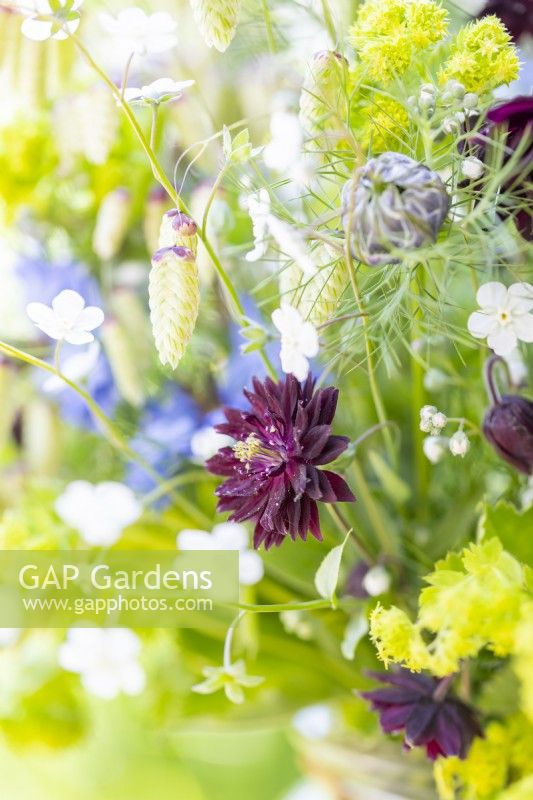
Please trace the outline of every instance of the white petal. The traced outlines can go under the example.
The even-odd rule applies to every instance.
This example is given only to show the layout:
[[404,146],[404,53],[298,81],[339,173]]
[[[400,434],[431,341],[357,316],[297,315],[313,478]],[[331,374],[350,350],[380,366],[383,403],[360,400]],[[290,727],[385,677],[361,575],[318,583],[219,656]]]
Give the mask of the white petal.
[[249,543],[249,539],[248,532],[245,526],[241,524],[233,522],[226,522],[215,525],[212,532],[212,536],[216,541],[221,550],[243,550],[247,548]]
[[75,322],[76,327],[87,331],[91,331],[100,326],[104,320],[104,314],[101,308],[94,306],[91,306],[84,308],[78,316]]
[[509,355],[517,345],[517,337],[511,326],[506,326],[508,327],[501,328],[494,333],[489,334],[487,341],[489,345],[497,355],[504,356]]
[[69,330],[64,333],[63,337],[65,340],[67,342],[74,345],[80,345],[87,344],[94,341],[94,337],[92,333],[84,331],[74,330]]
[[510,302],[509,303],[510,308],[514,311],[523,312],[527,312],[533,310],[533,287],[530,283],[520,282],[510,286],[508,292]]
[[286,350],[282,347],[280,351],[281,366],[285,373],[292,373],[299,381],[303,381],[307,377],[309,370],[309,364],[306,358],[301,354],[293,349],[289,350]]
[[78,292],[68,289],[60,292],[52,301],[52,307],[55,314],[70,323],[74,323],[77,317],[81,312],[85,306],[85,302],[83,298]]
[[35,41],[44,41],[51,37],[53,24],[50,22],[33,18],[27,18],[22,22],[21,31],[26,37]]
[[298,332],[303,322],[302,318],[298,310],[288,304],[284,304],[272,313],[272,320],[274,325],[282,334],[286,332]]
[[132,661],[121,673],[121,688],[123,692],[131,696],[140,694],[143,690],[146,684],[146,677],[144,671],[140,665]]
[[522,314],[513,315],[512,323],[512,327],[516,335],[520,340],[528,343],[533,342],[533,314],[526,313]]
[[143,93],[141,89],[136,87],[125,88],[124,95],[125,102],[142,101],[143,99]]
[[257,584],[262,578],[264,574],[264,565],[262,559],[259,554],[251,550],[247,550],[239,553],[239,584],[247,586]]
[[480,287],[477,292],[476,297],[479,306],[483,308],[497,308],[503,306],[505,306],[507,298],[507,289],[501,282],[488,282]]
[[179,549],[184,551],[193,550],[212,550],[216,549],[215,544],[210,533],[206,531],[200,530],[184,529],[177,535],[176,544]]
[[51,308],[40,302],[32,302],[27,305],[26,312],[31,321],[33,321],[36,325],[41,326],[42,324],[50,326],[57,324],[56,316]]
[[471,314],[468,320],[467,327],[472,336],[479,338],[484,338],[490,334],[498,330],[500,326],[496,314],[478,311]]
[[302,326],[300,336],[300,347],[302,354],[308,357],[313,357],[317,355],[319,351],[319,341],[318,334],[313,324],[309,322],[305,322]]

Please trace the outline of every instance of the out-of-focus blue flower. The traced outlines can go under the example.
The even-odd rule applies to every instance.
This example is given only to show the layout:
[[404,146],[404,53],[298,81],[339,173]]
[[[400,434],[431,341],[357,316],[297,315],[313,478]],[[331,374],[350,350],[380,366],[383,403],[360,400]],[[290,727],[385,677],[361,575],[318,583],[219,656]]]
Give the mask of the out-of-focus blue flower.
[[[94,366],[87,377],[85,387],[89,394],[107,416],[112,416],[120,400],[120,396],[115,384],[110,366],[105,354],[101,351]],[[66,385],[63,390],[57,393],[54,398],[60,410],[62,419],[74,426],[92,431],[98,430],[98,426],[90,410],[82,397]],[[63,355],[67,356],[66,349]]]
[[[202,414],[194,400],[175,384],[169,382],[163,391],[162,396],[148,403],[144,409],[136,436],[130,442],[133,449],[140,455],[164,478],[169,477],[179,465],[181,460],[191,455],[191,437],[202,424]],[[147,492],[154,488],[154,481],[138,464],[130,464],[127,469],[126,482],[134,490],[142,493]]]
[[48,261],[43,255],[22,258],[16,266],[16,273],[25,289],[27,302],[39,302],[50,305],[53,298],[64,289],[70,289],[79,293],[84,299],[87,305],[102,306],[102,299],[97,281],[89,272],[83,264],[69,261],[53,262]]

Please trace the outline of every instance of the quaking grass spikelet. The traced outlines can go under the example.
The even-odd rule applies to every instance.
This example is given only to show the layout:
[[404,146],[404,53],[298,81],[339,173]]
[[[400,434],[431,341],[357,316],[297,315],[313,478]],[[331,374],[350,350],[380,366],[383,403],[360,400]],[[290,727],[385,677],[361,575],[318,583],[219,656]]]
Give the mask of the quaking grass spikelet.
[[347,114],[346,100],[343,87],[344,81],[344,73],[347,63],[343,56],[333,51],[324,50],[315,53],[309,65],[300,96],[300,122],[307,137],[311,139],[316,149],[328,149],[328,147],[339,147],[345,135],[342,126]]
[[240,0],[190,0],[190,2],[197,25],[208,47],[214,47],[221,52],[225,51],[234,37],[237,25],[237,19],[240,6]]
[[321,325],[334,317],[338,309],[341,297],[348,283],[348,277],[345,264],[343,259],[335,261],[330,253],[325,253],[324,266],[311,278],[305,275],[297,265],[293,264],[281,272],[279,282],[281,296],[293,306],[298,309],[304,318],[309,320],[315,325]]
[[150,314],[154,338],[161,363],[168,364],[175,370],[180,361],[192,336],[198,314],[200,297],[198,272],[194,253],[190,248],[175,246],[159,249],[152,258],[152,267],[149,280],[149,296]]

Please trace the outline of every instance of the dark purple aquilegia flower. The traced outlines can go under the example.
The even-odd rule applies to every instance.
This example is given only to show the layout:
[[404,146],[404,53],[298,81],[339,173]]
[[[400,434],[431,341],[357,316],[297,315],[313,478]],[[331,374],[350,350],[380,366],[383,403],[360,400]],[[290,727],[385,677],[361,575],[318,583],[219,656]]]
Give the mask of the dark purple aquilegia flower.
[[435,759],[439,756],[453,756],[466,757],[474,736],[482,736],[482,731],[473,709],[450,693],[449,689],[454,676],[449,676],[440,680],[426,675],[413,673],[405,668],[387,673],[371,672],[367,674],[389,687],[361,693],[361,696],[370,702],[372,709],[379,713],[381,727],[385,733],[393,733],[404,730],[404,748],[409,749],[415,746],[425,746],[429,759]]
[[231,511],[230,519],[236,521],[255,520],[254,545],[257,549],[263,542],[266,549],[280,545],[288,535],[294,540],[299,537],[305,539],[309,531],[319,541],[321,534],[317,503],[352,502],[355,498],[345,481],[337,473],[317,468],[332,461],[345,450],[349,442],[348,438],[330,434],[339,391],[333,387],[315,390],[311,375],[301,384],[293,375],[278,383],[269,378],[264,381],[253,378],[253,391],[243,390],[251,410],[225,409],[226,422],[216,426],[216,431],[235,438],[236,444],[223,448],[207,462],[208,470],[227,479],[216,491],[219,498],[218,511]]

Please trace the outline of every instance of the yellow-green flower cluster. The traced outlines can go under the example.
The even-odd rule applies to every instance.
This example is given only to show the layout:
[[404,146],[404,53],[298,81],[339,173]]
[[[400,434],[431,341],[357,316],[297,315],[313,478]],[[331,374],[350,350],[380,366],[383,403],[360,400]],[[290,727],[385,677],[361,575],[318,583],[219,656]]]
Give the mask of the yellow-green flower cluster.
[[371,151],[373,155],[388,151],[405,152],[409,150],[407,140],[409,125],[409,116],[403,105],[394,98],[376,94],[371,102],[361,110],[364,122],[360,138],[360,142],[364,153]]
[[[507,792],[503,795],[497,794],[507,786],[510,780],[516,780],[529,774],[533,758],[532,727],[521,715],[514,715],[506,723],[492,722],[487,726],[484,738],[476,738],[473,743],[466,759],[463,760],[457,757],[441,758],[435,764],[435,780],[441,800],[490,800],[496,797],[507,797]],[[524,800],[532,795],[524,795]]]
[[350,31],[349,39],[362,63],[366,68],[370,77],[380,83],[389,81],[407,70],[416,54],[441,40],[446,35],[448,26],[446,11],[437,3],[430,0],[369,0],[361,6],[356,20]]
[[474,92],[480,94],[488,92],[503,84],[508,84],[518,77],[520,63],[517,52],[504,25],[496,15],[490,15],[467,25],[459,31],[452,45],[451,53],[440,74],[441,83],[454,79],[462,83],[467,92]]
[[[414,671],[427,670],[438,676],[444,676],[458,670],[461,659],[475,657],[485,646],[498,656],[505,656],[514,651],[516,630],[520,620],[525,597],[523,566],[505,550],[496,538],[478,545],[473,544],[458,555],[452,554],[436,565],[436,570],[425,579],[429,585],[420,594],[418,620],[414,623],[398,608],[385,609],[378,605],[371,615],[370,632],[380,657],[385,663],[392,662],[400,663]],[[423,632],[430,633],[430,644],[425,643]]]
[[522,707],[526,715],[533,721],[533,685],[531,679],[533,672],[533,602],[529,602],[523,607],[521,620],[516,630],[514,653],[515,651],[514,668],[515,672],[521,680],[522,690]]

